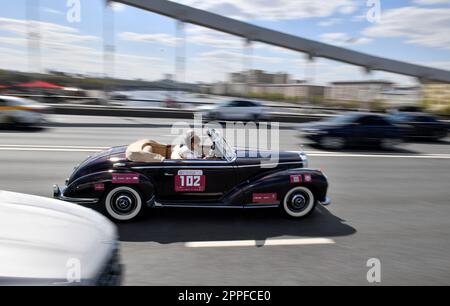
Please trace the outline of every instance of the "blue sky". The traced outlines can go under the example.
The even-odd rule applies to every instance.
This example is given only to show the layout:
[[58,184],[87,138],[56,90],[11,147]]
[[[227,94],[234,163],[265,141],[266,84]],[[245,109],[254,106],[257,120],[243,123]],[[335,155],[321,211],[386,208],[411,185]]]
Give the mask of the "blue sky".
[[[103,0],[80,0],[81,8],[80,22],[69,22],[67,18],[68,0],[40,0],[40,5],[32,11],[34,29],[38,29],[41,36],[41,61],[35,59],[30,66],[27,60],[27,43],[26,0],[15,0],[2,3],[0,14],[0,68],[22,70],[50,69],[95,75],[104,74],[102,50],[104,16],[109,29],[114,25],[114,34],[108,32],[107,41],[115,45],[115,67],[106,72],[117,77],[153,80],[162,78],[165,73],[175,73],[175,20],[123,5],[116,5],[105,11]],[[332,1],[300,0],[179,0],[178,2],[201,8],[266,27],[312,39],[376,55],[450,70],[450,0],[420,0],[380,1],[381,13],[379,22],[371,23],[366,16],[369,9],[365,0],[336,0]],[[306,61],[303,54],[255,43],[250,52],[243,49],[243,40],[228,35],[191,25],[185,25],[187,41],[186,48],[187,59],[186,81],[224,81],[230,72],[251,68],[291,73],[296,79],[308,78],[319,84],[337,80],[386,79],[405,84],[416,82],[412,78],[378,72],[367,75],[358,67],[320,59],[312,63]]]

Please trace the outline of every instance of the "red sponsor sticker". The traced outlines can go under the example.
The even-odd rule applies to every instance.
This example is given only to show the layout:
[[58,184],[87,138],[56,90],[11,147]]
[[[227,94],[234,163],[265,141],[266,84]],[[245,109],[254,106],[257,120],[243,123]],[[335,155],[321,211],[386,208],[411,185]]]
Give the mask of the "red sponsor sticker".
[[94,184],[94,187],[95,191],[104,191],[105,189],[105,185],[102,183],[96,183],[98,184]]
[[112,183],[115,184],[138,184],[139,182],[139,174],[133,173],[113,173],[112,176]]
[[311,174],[305,174],[304,177],[304,181],[307,182],[311,182],[312,180]]
[[183,174],[179,175],[176,175],[175,178],[174,186],[175,188],[175,192],[203,192],[205,191],[206,183],[206,179],[205,175],[195,174]]
[[277,193],[253,193],[253,198],[252,202],[255,203],[273,203],[277,201]]
[[302,183],[302,175],[290,175],[290,182],[293,183]]

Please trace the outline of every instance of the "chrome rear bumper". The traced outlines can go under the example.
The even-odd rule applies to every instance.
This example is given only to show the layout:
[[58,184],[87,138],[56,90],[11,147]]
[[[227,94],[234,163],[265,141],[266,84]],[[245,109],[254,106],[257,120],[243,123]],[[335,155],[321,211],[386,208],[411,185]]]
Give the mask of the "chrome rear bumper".
[[57,184],[53,185],[53,198],[64,201],[69,202],[80,204],[95,204],[99,202],[99,198],[73,198],[64,196],[64,192],[66,188],[67,187],[59,187]]

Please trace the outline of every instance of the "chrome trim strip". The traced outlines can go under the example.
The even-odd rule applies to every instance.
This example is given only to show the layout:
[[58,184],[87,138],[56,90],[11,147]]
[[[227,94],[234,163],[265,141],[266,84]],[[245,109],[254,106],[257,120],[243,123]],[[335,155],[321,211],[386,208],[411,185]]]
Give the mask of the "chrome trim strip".
[[226,166],[209,166],[195,165],[191,165],[163,166],[145,166],[131,167],[131,169],[137,169],[135,170],[144,169],[161,169],[159,168],[168,169],[187,169],[198,168],[211,169],[232,168],[246,168],[261,167],[261,165],[267,166],[290,165],[296,165],[301,163],[300,161],[298,162],[290,162],[274,163],[270,163],[264,164],[266,163],[260,163],[251,165],[247,165],[233,166],[234,165]]
[[158,207],[177,208],[242,208],[242,206],[236,206],[218,205],[213,205],[209,204],[205,205],[197,204],[162,204],[158,202],[155,201],[155,206],[153,207]]
[[205,193],[201,192],[195,193],[184,193],[183,191],[182,195],[199,196],[221,196],[225,193],[222,192],[214,193]]
[[79,204],[96,204],[100,201],[99,200],[98,198],[76,198],[66,197],[62,195],[58,196],[55,198],[57,199],[68,202]]
[[262,165],[267,166],[265,167],[269,166],[286,165],[293,165],[301,163],[299,162],[283,162],[279,163],[261,163],[253,165],[247,165],[237,166],[237,168],[243,168],[260,167]]
[[135,170],[146,169],[190,169],[194,169],[198,168],[205,169],[216,169],[231,168],[235,168],[235,166],[203,166],[199,165],[183,166],[179,165],[181,166],[144,166],[132,167],[130,168]]
[[259,205],[252,204],[248,204],[243,206],[243,209],[248,209],[265,208],[277,208],[281,205],[279,204],[267,204],[263,205],[257,204]]
[[220,160],[210,159],[212,160],[204,159],[197,159],[179,160],[173,160],[167,159],[162,162],[163,164],[168,163],[182,164],[185,163],[210,163],[225,164],[229,164],[232,163],[225,160]]
[[280,204],[262,204],[264,205],[257,204],[251,203],[253,204],[246,204],[241,206],[219,205],[212,205],[190,204],[163,204],[156,202],[155,203],[154,207],[163,208],[210,208],[231,209],[237,209],[268,208],[275,208],[279,207]]

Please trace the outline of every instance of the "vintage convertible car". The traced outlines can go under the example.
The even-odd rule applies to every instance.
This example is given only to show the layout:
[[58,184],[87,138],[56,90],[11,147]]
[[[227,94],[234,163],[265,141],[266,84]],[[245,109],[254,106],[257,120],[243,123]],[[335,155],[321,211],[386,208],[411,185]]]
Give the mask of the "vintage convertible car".
[[289,216],[298,218],[307,216],[312,212],[317,204],[327,205],[331,202],[327,196],[328,183],[326,176],[319,170],[309,169],[307,156],[302,152],[279,152],[271,156],[278,156],[278,160],[274,161],[268,158],[268,152],[232,149],[216,130],[210,128],[207,132],[211,145],[201,147],[207,158],[194,160],[181,160],[172,146],[149,140],[142,140],[127,146],[114,147],[91,156],[76,168],[64,187],[54,186],[54,197],[59,199],[84,205],[97,209],[117,221],[127,221],[138,217],[146,208],[165,207],[229,208],[258,208],[279,207]]

